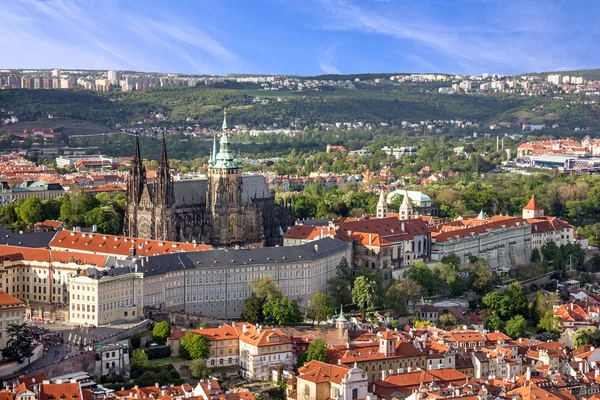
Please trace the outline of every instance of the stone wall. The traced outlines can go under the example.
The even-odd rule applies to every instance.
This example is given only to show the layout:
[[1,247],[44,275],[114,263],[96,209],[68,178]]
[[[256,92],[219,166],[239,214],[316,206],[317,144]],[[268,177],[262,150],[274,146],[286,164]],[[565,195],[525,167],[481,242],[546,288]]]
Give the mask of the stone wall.
[[85,371],[94,376],[95,372],[96,352],[92,351],[88,351],[67,359],[36,370],[36,374],[43,373],[50,377],[70,374],[81,371]]

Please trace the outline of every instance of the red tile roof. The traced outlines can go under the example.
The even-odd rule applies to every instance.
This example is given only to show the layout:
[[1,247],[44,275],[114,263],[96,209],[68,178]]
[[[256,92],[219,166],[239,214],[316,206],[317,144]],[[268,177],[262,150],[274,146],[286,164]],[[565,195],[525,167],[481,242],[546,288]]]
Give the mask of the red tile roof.
[[161,254],[168,254],[178,252],[189,252],[210,250],[212,247],[208,245],[165,241],[138,239],[118,236],[106,235],[98,233],[89,233],[64,230],[56,234],[49,244],[52,249],[71,251],[87,252],[97,254],[126,256],[130,254],[131,248],[135,248],[136,255],[141,256],[151,256]]

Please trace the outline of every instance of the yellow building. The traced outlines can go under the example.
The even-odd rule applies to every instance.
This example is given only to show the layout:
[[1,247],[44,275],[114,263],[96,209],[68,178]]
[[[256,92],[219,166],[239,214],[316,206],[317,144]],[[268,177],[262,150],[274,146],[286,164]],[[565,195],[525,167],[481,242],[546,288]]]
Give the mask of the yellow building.
[[134,322],[143,317],[143,273],[139,273],[127,267],[122,267],[103,270],[88,269],[73,277],[69,280],[70,306],[70,321],[75,324],[102,325],[123,322]]
[[1,290],[0,291],[0,349],[6,348],[7,339],[6,328],[11,324],[21,324],[23,321],[26,308],[24,303],[20,300],[12,296]]

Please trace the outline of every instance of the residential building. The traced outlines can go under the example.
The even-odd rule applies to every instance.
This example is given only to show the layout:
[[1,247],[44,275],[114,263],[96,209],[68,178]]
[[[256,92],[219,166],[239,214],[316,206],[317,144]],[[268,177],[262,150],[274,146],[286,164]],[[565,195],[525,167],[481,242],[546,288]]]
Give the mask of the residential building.
[[24,321],[26,312],[26,307],[23,301],[20,300],[15,297],[8,294],[4,291],[0,289],[0,349],[5,349],[8,339],[6,328],[12,324],[20,324]]
[[298,374],[288,386],[286,395],[288,400],[325,400],[329,399],[344,400],[352,400],[374,398],[373,394],[369,392],[367,376],[360,368],[343,365],[333,365],[313,360],[298,369]]
[[249,380],[255,380],[268,381],[272,380],[272,372],[278,370],[281,366],[285,370],[291,370],[295,364],[296,360],[293,351],[293,345],[289,338],[278,328],[264,328],[247,323],[235,323],[234,327],[239,334],[239,352],[241,372],[242,377]]

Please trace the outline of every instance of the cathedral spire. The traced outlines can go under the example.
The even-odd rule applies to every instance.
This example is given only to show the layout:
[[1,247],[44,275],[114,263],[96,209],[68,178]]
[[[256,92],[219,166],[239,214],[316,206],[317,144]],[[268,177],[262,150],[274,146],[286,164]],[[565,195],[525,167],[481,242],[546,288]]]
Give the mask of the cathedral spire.
[[166,143],[165,134],[163,133],[161,141],[161,151],[159,163],[159,169],[163,167],[164,170],[165,166],[168,173],[168,164],[166,148]]
[[155,190],[156,196],[155,198],[156,204],[161,204],[170,205],[172,197],[172,188],[166,146],[166,140],[164,132],[161,141],[161,149],[156,178],[157,189]]
[[223,133],[226,134],[228,129],[226,115],[227,117],[227,109],[225,106],[223,113],[224,111],[224,116],[223,120],[222,129]]

